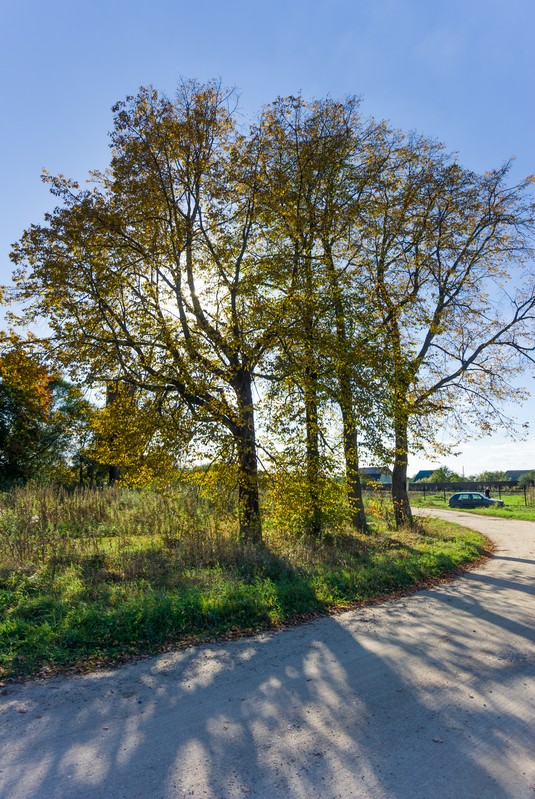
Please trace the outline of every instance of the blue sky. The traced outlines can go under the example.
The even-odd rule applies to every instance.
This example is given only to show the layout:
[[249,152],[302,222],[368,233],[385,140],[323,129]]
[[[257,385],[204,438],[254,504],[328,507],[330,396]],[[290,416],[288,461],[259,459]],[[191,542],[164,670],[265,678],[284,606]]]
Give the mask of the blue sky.
[[[107,0],[48,0],[1,0],[0,85],[3,108],[0,142],[2,185],[0,217],[0,283],[10,280],[9,246],[30,222],[38,222],[53,202],[39,178],[42,168],[83,180],[89,169],[106,166],[112,103],[148,84],[171,93],[178,77],[217,78],[240,89],[243,112],[252,114],[277,96],[301,92],[306,96],[361,95],[365,114],[388,119],[397,127],[414,130],[444,141],[448,149],[457,151],[463,164],[478,171],[495,167],[515,155],[514,178],[535,172],[533,137],[535,127],[533,30],[535,26],[534,0],[314,0],[277,0],[261,3],[251,0],[206,0],[197,4],[180,0]],[[439,459],[466,474],[488,468],[535,468],[535,431],[520,445],[498,429],[493,437],[464,447],[459,457]],[[520,421],[535,421],[534,399],[515,411]],[[432,464],[432,458],[412,458],[410,472]],[[526,386],[535,388],[533,377],[526,377]]]

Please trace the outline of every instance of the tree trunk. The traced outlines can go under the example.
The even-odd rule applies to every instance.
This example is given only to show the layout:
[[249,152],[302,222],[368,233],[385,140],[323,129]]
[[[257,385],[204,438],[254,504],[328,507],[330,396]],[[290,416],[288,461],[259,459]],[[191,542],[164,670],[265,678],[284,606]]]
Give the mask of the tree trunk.
[[354,529],[360,532],[368,531],[366,516],[364,508],[359,468],[357,435],[354,410],[351,395],[351,387],[348,375],[340,374],[339,379],[340,391],[339,402],[342,416],[344,452],[346,467],[346,480],[348,500],[351,511],[351,522]]
[[[119,391],[120,381],[116,379],[116,380],[108,382],[106,389],[106,407],[111,406],[116,401]],[[119,479],[120,475],[118,466],[114,464],[110,464],[108,467],[108,486],[112,487],[115,486]]]
[[338,400],[342,415],[344,452],[346,468],[346,480],[348,501],[351,511],[351,522],[354,529],[360,532],[364,532],[368,530],[363,501],[359,469],[358,448],[355,413],[352,393],[350,365],[343,360],[347,358],[348,345],[346,324],[342,293],[332,255],[330,245],[324,241],[327,268],[335,313],[336,333],[336,339],[338,347],[337,372],[338,390]]
[[239,421],[234,431],[238,457],[238,478],[239,532],[241,541],[245,543],[261,543],[262,537],[259,495],[258,472],[255,427],[251,376],[249,372],[241,371],[235,381],[235,389],[238,402],[239,414]]
[[320,536],[322,528],[322,515],[320,499],[320,464],[319,441],[319,429],[317,387],[317,376],[308,366],[305,371],[305,383],[304,387],[305,401],[306,449],[306,471],[308,502],[306,525],[306,534],[315,538]]
[[397,418],[394,425],[395,439],[395,454],[392,478],[392,496],[393,502],[395,523],[397,528],[408,525],[412,527],[413,519],[407,489],[408,438],[408,421],[403,415],[401,418]]
[[307,501],[305,529],[306,534],[312,538],[319,538],[322,532],[323,518],[320,496],[320,462],[319,429],[318,375],[317,366],[317,335],[315,313],[317,294],[314,278],[314,267],[310,237],[304,250],[303,273],[306,298],[301,308],[304,337],[304,351],[305,359],[303,379],[305,414]]

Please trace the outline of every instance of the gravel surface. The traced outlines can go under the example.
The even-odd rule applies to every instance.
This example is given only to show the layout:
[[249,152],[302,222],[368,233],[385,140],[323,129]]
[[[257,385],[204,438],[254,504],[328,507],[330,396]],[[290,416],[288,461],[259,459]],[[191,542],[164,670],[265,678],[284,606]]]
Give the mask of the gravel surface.
[[497,544],[494,556],[483,566],[450,583],[405,598],[319,620],[272,634],[179,651],[92,675],[10,685],[0,695],[0,798],[5,799],[234,799],[354,799],[535,799],[535,523],[440,511],[424,511],[483,531]]

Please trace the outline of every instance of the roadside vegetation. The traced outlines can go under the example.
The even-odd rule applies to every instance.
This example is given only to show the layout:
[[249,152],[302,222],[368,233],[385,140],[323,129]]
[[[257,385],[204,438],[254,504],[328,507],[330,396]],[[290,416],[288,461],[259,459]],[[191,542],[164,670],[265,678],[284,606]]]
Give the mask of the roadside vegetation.
[[236,514],[229,493],[186,482],[165,492],[116,489],[67,491],[27,487],[0,494],[0,679],[51,674],[64,669],[89,670],[100,665],[197,641],[275,628],[293,620],[402,592],[449,574],[484,554],[485,539],[476,533],[436,520],[394,531],[391,505],[378,499],[368,501],[367,511],[372,523],[372,534],[358,534],[341,512],[332,514],[321,538],[312,541],[305,533],[306,520],[293,513],[291,498],[282,504],[271,486],[262,493],[266,521],[264,542],[246,545],[240,538]]

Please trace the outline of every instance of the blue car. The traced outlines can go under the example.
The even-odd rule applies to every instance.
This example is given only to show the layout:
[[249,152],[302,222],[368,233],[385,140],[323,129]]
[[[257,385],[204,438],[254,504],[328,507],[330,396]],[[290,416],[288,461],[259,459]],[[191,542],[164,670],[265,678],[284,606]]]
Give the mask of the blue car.
[[489,498],[478,492],[460,492],[451,496],[448,503],[450,508],[463,508],[467,509],[495,507],[503,507],[505,503],[501,500],[497,500]]

